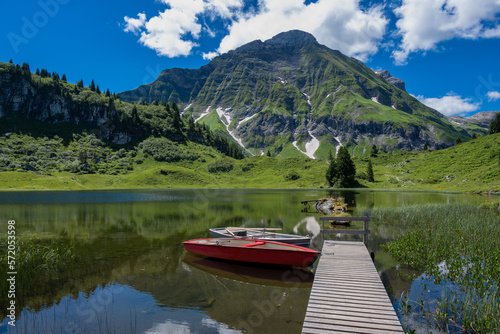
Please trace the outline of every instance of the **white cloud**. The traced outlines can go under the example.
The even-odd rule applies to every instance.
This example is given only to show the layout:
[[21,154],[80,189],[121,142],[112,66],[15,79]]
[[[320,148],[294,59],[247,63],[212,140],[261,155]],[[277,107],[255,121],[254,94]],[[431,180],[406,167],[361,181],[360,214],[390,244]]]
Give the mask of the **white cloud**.
[[397,64],[404,64],[411,52],[432,50],[441,42],[457,38],[471,39],[500,37],[500,28],[497,17],[500,12],[500,1],[484,0],[404,0],[401,6],[393,10],[399,19],[396,23],[399,34],[402,38],[400,48],[392,53]]
[[292,0],[288,1],[276,0],[260,0],[260,11],[243,15],[229,26],[229,34],[223,38],[217,51],[223,53],[257,39],[266,40],[281,32],[296,29],[302,30],[313,34],[319,42],[333,49],[337,49],[346,54],[364,60],[378,51],[378,44],[384,35],[388,21],[383,14],[382,7],[376,6],[365,10],[360,7],[358,0],[319,0],[315,3],[305,4],[303,0]]
[[473,103],[471,99],[467,98],[464,98],[451,92],[446,95],[440,98],[427,98],[423,96],[415,96],[418,100],[429,107],[435,109],[441,113],[447,116],[452,116],[462,114],[469,112],[477,111],[480,107],[481,103]]
[[364,60],[378,51],[378,46],[386,31],[388,20],[384,15],[382,6],[374,6],[365,10],[359,4],[359,0],[319,0],[314,3],[305,4],[303,0],[258,0],[258,9],[243,12],[244,0],[160,0],[169,8],[147,21],[144,14],[139,14],[138,20],[125,17],[126,25],[125,31],[136,33],[141,32],[140,42],[164,56],[173,57],[190,54],[202,32],[213,38],[215,34],[204,22],[208,20],[222,19],[227,25],[227,34],[222,40],[217,50],[202,54],[206,60],[215,55],[214,51],[220,54],[257,39],[266,40],[281,32],[296,29],[312,33],[320,43],[349,55]]
[[491,92],[487,92],[488,100],[489,102],[499,100],[500,98],[500,92],[496,91],[489,91]]
[[202,55],[203,59],[207,60],[211,60],[220,54],[217,52],[209,52],[207,53],[203,53]]
[[137,35],[138,33],[144,25],[146,20],[146,16],[145,13],[139,13],[138,15],[138,19],[132,18],[125,16],[124,19],[126,23],[124,31],[127,32],[131,32]]
[[124,18],[126,25],[125,32],[132,32],[136,34],[140,31],[141,35],[139,40],[143,45],[156,51],[158,55],[170,57],[185,56],[190,54],[193,48],[198,45],[195,41],[198,39],[202,30],[202,26],[199,20],[199,16],[203,14],[211,15],[213,17],[221,17],[225,18],[229,17],[234,9],[243,6],[242,1],[238,0],[216,0],[212,1],[204,0],[160,0],[169,8],[146,21],[145,14],[138,14],[139,19]]

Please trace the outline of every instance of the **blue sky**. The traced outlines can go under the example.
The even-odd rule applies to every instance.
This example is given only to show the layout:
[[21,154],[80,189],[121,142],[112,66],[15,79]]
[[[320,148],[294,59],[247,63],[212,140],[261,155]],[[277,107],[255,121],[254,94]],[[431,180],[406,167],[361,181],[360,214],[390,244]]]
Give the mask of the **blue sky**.
[[24,0],[15,2],[3,1],[0,5],[0,61],[6,62],[11,59],[16,63],[29,62],[32,71],[41,68],[67,75],[68,81],[75,82],[81,78],[87,86],[93,78],[102,90],[107,88],[118,93],[153,81],[163,69],[175,67],[197,68],[207,63],[215,56],[256,39],[266,40],[282,31],[300,29],[312,33],[320,43],[361,60],[372,69],[386,69],[406,82],[407,91],[426,104],[446,115],[468,115],[481,111],[500,110],[500,3],[495,0],[415,0],[393,1],[319,0],[211,0],[152,0],[132,1]]

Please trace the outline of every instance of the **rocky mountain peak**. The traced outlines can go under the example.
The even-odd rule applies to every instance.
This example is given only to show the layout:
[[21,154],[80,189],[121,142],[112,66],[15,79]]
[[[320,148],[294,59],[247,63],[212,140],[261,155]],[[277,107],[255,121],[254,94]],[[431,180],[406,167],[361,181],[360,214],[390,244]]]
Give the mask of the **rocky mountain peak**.
[[313,43],[317,44],[318,43],[316,39],[312,34],[299,30],[289,30],[291,31],[283,32],[264,42],[265,44],[272,45],[300,46],[309,43]]
[[402,80],[398,78],[391,76],[390,72],[386,70],[382,70],[378,71],[374,71],[375,73],[383,78],[389,82],[396,87],[406,92],[405,86],[405,82]]

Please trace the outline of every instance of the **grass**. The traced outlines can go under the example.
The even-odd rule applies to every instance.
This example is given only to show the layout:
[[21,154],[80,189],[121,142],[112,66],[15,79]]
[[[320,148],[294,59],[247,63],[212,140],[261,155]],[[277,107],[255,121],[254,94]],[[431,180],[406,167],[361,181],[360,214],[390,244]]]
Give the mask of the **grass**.
[[[327,165],[326,160],[312,160],[301,154],[293,154],[298,151],[290,144],[285,146],[278,157],[256,156],[239,160],[228,157],[214,149],[203,145],[188,142],[182,145],[184,152],[195,152],[200,157],[193,161],[189,159],[172,162],[161,162],[154,160],[152,156],[145,154],[141,148],[135,148],[136,154],[131,160],[134,168],[118,172],[113,175],[106,174],[76,173],[54,170],[49,174],[15,171],[0,172],[0,190],[69,190],[98,189],[203,188],[327,188],[325,176]],[[375,182],[368,182],[359,178],[360,186],[364,188],[472,192],[500,192],[500,133],[481,137],[446,149],[435,151],[383,153],[370,158],[375,176]],[[220,160],[230,161],[234,167],[228,171],[210,172],[208,166]],[[357,174],[366,173],[368,156],[354,156]],[[283,175],[295,171],[300,177],[286,180]],[[330,147],[323,147],[320,156],[326,155]]]
[[[382,224],[386,221],[404,227],[408,232],[384,246],[395,259],[419,273],[424,272],[426,280],[443,287],[444,293],[437,300],[429,294],[425,285],[421,296],[416,301],[403,298],[400,312],[404,317],[416,312],[430,326],[444,331],[457,330],[468,332],[497,332],[500,328],[500,218],[497,212],[462,203],[463,204],[436,204],[414,205],[395,208],[377,208],[372,211],[372,221],[376,224]],[[405,329],[409,331],[416,330],[411,324]],[[418,275],[413,273],[412,281]]]

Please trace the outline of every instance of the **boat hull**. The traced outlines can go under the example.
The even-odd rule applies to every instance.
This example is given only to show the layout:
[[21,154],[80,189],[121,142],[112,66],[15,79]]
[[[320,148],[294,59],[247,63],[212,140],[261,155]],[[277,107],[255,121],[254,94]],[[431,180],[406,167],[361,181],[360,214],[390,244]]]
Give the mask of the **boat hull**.
[[211,237],[216,238],[232,238],[236,237],[251,238],[259,239],[267,241],[279,242],[284,243],[306,247],[309,247],[311,239],[309,236],[304,236],[288,234],[277,233],[273,233],[262,231],[248,231],[243,229],[240,231],[236,231],[235,236],[231,235],[225,228],[213,228],[209,230]]
[[196,239],[183,242],[186,251],[196,254],[226,260],[267,264],[290,266],[306,267],[313,263],[319,254],[317,251],[298,246],[275,242],[250,239],[204,238],[206,239]]

